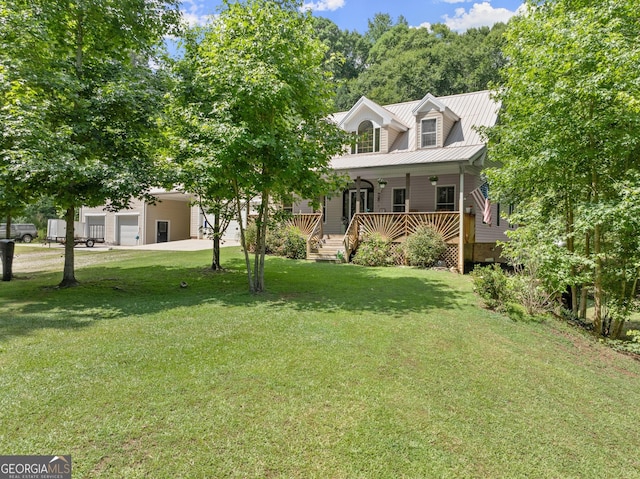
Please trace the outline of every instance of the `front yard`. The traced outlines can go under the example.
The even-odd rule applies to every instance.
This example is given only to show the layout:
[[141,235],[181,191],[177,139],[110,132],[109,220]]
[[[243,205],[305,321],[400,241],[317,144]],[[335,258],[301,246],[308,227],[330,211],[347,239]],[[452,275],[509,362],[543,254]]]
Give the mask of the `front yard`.
[[[72,454],[74,477],[143,478],[272,478],[580,477],[640,477],[640,408],[640,363],[610,350],[553,319],[545,323],[515,322],[480,308],[468,278],[446,272],[399,268],[364,268],[353,265],[317,264],[268,257],[266,269],[267,295],[248,295],[242,257],[236,247],[223,249],[224,274],[207,271],[211,252],[78,251],[80,287],[66,290],[54,289],[62,274],[50,251],[40,251],[30,270],[14,267],[17,280],[0,284],[0,450],[5,454]],[[33,250],[19,245],[18,255]]]

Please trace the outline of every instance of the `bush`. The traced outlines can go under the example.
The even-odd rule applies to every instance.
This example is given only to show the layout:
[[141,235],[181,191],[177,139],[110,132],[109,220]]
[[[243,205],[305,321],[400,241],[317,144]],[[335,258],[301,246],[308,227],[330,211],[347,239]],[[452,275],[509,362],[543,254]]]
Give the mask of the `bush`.
[[404,244],[406,260],[411,266],[427,267],[433,265],[442,255],[446,249],[446,244],[442,237],[442,235],[429,226],[421,226],[411,235],[407,238]]
[[504,310],[509,298],[508,277],[499,264],[495,264],[491,266],[480,266],[475,268],[470,274],[474,284],[474,290],[483,300],[488,308],[495,310]]
[[388,240],[378,233],[373,233],[366,236],[360,244],[352,261],[353,263],[364,266],[388,266],[393,264],[393,258],[391,254],[392,245]]
[[[265,241],[266,253],[281,256],[285,256],[292,259],[306,259],[306,239],[300,230],[293,226],[285,226],[281,224],[276,224],[267,229],[267,233]],[[248,250],[251,252],[256,252],[257,232],[257,226],[255,222],[251,222],[245,230],[245,238]]]
[[282,247],[282,252],[285,257],[292,259],[306,259],[307,247],[307,240],[298,227],[290,226],[284,229],[284,239]]
[[250,252],[255,252],[256,248],[257,236],[257,224],[254,222],[250,222],[245,229],[245,239],[247,250]]
[[267,254],[271,254],[279,256],[284,256],[284,251],[285,233],[284,229],[281,225],[275,224],[268,228],[265,240],[266,252]]

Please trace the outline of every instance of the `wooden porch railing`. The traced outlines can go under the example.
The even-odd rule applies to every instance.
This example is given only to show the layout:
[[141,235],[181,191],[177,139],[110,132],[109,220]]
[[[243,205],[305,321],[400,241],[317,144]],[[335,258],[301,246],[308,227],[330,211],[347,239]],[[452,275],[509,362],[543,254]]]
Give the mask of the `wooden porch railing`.
[[363,213],[358,213],[353,216],[349,225],[345,233],[343,241],[345,253],[345,261],[349,263],[351,254],[357,249],[359,242],[359,231],[360,217]]
[[[426,225],[430,226],[440,233],[446,243],[453,245],[459,243],[460,229],[460,212],[425,212],[423,213],[358,213],[354,215],[344,237],[345,254],[347,259],[357,247],[361,236],[373,233],[377,233],[393,242],[401,242],[420,227]],[[473,241],[470,232],[465,232],[465,242]]]
[[313,250],[317,250],[317,246],[321,241],[323,236],[322,213],[313,213],[309,214],[295,214],[290,218],[285,221],[286,225],[297,227],[307,239],[307,258]]

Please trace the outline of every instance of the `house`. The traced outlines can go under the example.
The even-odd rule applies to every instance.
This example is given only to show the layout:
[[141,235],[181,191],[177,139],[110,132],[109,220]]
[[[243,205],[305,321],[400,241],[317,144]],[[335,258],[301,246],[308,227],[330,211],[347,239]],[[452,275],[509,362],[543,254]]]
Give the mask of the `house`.
[[[343,155],[332,160],[332,168],[348,175],[352,182],[343,192],[323,200],[323,209],[316,228],[314,242],[319,248],[311,247],[308,253],[322,257],[332,249],[341,250],[348,258],[365,232],[377,231],[393,241],[402,241],[420,224],[429,224],[442,233],[448,246],[445,258],[448,265],[462,270],[465,261],[499,261],[500,255],[495,241],[506,240],[505,232],[510,226],[500,217],[499,204],[491,205],[491,223],[484,222],[483,205],[473,198],[472,192],[485,183],[481,175],[487,159],[487,148],[477,128],[492,126],[497,121],[499,106],[492,98],[489,90],[471,93],[439,97],[428,94],[420,100],[390,105],[380,105],[363,96],[349,111],[335,114],[333,118],[341,128],[357,136],[357,143]],[[293,212],[302,215],[314,215],[313,211],[304,200],[292,205]]]
[[[194,203],[195,197],[190,194],[179,191],[168,191],[161,189],[155,189],[150,192],[156,199],[154,203],[132,199],[130,208],[115,212],[107,211],[104,206],[94,207],[81,207],[80,212],[80,221],[87,224],[90,228],[94,225],[101,226],[105,234],[105,243],[113,245],[134,246],[190,239],[205,239],[206,217]],[[239,235],[239,227],[237,222],[231,222],[222,240],[237,240]]]
[[[462,270],[465,262],[499,261],[501,253],[495,242],[507,239],[505,232],[510,226],[500,216],[500,204],[490,206],[491,220],[483,212],[483,196],[471,194],[483,184],[482,171],[487,161],[487,148],[477,128],[492,126],[497,122],[499,106],[492,98],[488,90],[471,93],[439,97],[428,94],[420,100],[390,105],[380,105],[363,96],[349,111],[337,113],[332,118],[341,128],[358,136],[355,145],[331,161],[332,168],[347,175],[352,181],[345,190],[324,198],[321,212],[315,212],[304,199],[284,207],[295,213],[293,221],[308,235],[308,257],[312,259],[334,259],[339,250],[347,259],[355,250],[366,232],[377,231],[393,241],[401,242],[420,225],[427,224],[441,232],[448,246],[445,258],[447,265]],[[155,204],[133,202],[131,209],[115,213],[105,212],[103,207],[81,209],[81,221],[105,225],[107,244],[134,245],[203,237],[204,217],[193,204],[193,196],[180,192],[158,190],[152,193],[159,199]],[[238,234],[238,224],[233,224],[226,233],[235,238]]]

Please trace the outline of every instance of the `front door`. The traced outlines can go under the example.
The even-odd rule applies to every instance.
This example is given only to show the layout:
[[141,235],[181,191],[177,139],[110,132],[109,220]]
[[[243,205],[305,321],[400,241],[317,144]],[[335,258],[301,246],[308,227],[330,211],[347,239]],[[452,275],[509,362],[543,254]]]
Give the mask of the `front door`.
[[168,221],[157,221],[157,243],[169,242],[168,241],[168,230],[169,225]]
[[[352,218],[356,211],[357,190],[350,190],[350,205],[349,212],[350,212],[348,220],[350,222]],[[360,189],[360,212],[366,212],[368,204],[368,190],[364,189]]]

